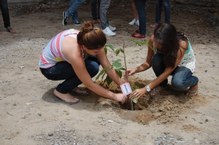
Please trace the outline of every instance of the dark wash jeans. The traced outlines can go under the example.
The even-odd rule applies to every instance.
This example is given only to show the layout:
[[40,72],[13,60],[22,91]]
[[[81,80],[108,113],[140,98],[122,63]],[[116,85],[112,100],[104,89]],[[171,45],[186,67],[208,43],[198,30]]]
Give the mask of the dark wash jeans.
[[161,18],[162,8],[164,8],[165,18],[165,23],[170,23],[170,17],[171,9],[171,5],[170,7],[171,3],[170,0],[156,0],[156,17],[155,21],[157,24],[161,22]]
[[100,0],[91,0],[91,12],[93,20],[96,20],[100,18],[99,12],[100,10]]
[[78,21],[79,21],[78,14],[78,12],[77,11],[84,1],[85,3],[85,0],[70,0],[69,5],[69,7],[66,12],[66,16],[67,18],[71,16],[74,24],[75,23]]
[[10,27],[10,20],[9,13],[8,4],[7,0],[0,0],[0,8],[1,10],[4,23],[4,26],[5,28]]
[[135,1],[135,5],[138,13],[139,21],[139,33],[143,35],[146,35],[146,9],[145,11],[146,4],[146,0],[135,0],[134,3]]
[[[48,68],[45,69],[41,68],[40,69],[42,73],[47,79],[52,80],[63,80],[65,81],[61,83],[57,86],[56,90],[61,93],[67,93],[71,91],[71,90],[75,88],[82,83],[75,73],[75,72],[72,67],[68,62],[64,61],[65,62],[58,62],[55,66]],[[87,70],[91,77],[93,77],[98,73],[100,64],[96,57],[87,57],[89,58],[85,59],[85,63]]]
[[[173,87],[173,89],[180,91],[185,91],[192,86],[196,85],[198,83],[198,79],[195,75],[194,77],[193,74],[190,69],[189,69],[185,67],[181,66],[179,67],[178,67],[173,71],[171,75],[172,75],[172,79],[171,83]],[[157,76],[161,75],[164,72],[165,68],[163,57],[164,56],[160,53],[157,53],[153,56],[152,61],[152,67],[156,75]],[[159,85],[162,87],[166,87],[168,82],[168,80],[166,79]]]

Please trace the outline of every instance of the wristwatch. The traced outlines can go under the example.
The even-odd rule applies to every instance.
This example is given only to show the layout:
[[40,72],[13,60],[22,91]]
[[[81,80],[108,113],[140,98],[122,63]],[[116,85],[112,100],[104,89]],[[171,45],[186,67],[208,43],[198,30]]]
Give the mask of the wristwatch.
[[147,92],[150,92],[151,90],[150,86],[148,85],[146,85],[145,88]]

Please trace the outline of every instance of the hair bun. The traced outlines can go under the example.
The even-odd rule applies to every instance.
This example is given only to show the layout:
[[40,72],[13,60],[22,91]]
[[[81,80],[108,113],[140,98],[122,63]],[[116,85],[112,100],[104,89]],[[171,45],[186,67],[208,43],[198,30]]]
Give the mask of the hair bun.
[[87,21],[83,23],[83,26],[82,26],[80,31],[83,33],[86,33],[92,31],[94,29],[94,25],[93,22],[89,21]]

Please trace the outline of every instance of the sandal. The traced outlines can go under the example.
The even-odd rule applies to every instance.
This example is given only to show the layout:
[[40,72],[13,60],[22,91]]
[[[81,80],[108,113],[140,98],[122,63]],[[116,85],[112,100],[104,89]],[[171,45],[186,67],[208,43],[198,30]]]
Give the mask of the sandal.
[[186,94],[187,97],[193,97],[198,95],[198,89],[194,89],[196,90],[189,90]]
[[187,93],[186,92],[186,96],[191,97],[199,95],[198,94],[198,83],[195,85],[191,86]]
[[9,25],[7,28],[6,26],[6,31],[11,33],[15,33],[15,32]]
[[143,35],[139,33],[134,33],[133,32],[132,37],[137,38],[145,38],[145,35]]

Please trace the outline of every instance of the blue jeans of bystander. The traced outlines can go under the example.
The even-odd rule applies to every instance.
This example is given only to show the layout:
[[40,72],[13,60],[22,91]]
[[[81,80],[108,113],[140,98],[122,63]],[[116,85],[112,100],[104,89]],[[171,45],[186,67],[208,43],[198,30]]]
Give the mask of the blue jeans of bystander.
[[5,28],[10,27],[10,20],[9,13],[8,4],[7,0],[0,0],[0,8],[2,12],[3,19],[4,23],[4,26]]
[[146,35],[146,9],[145,11],[146,4],[146,0],[136,0],[134,1],[135,3],[138,14],[139,20],[139,33],[142,35]]
[[78,9],[85,0],[70,0],[69,5],[69,7],[66,12],[66,16],[67,18],[71,16],[73,21],[73,23],[75,23],[79,22],[78,14],[77,11]]
[[109,6],[110,6],[111,0],[100,0],[100,11],[99,15],[100,13],[101,28],[104,29],[109,26],[109,23],[107,15]]
[[170,13],[171,9],[170,4],[170,0],[156,0],[156,16],[155,20],[156,24],[160,23],[161,19],[162,7],[164,7],[165,17],[165,23],[170,23],[170,15],[171,11]]
[[91,0],[91,12],[93,20],[96,20],[100,18],[99,14],[100,8],[100,0]]

